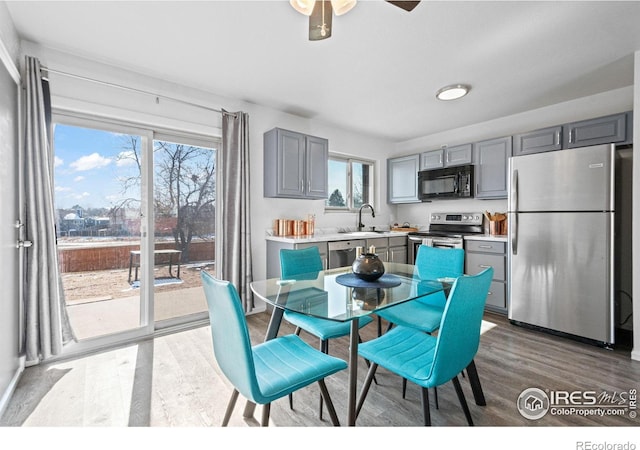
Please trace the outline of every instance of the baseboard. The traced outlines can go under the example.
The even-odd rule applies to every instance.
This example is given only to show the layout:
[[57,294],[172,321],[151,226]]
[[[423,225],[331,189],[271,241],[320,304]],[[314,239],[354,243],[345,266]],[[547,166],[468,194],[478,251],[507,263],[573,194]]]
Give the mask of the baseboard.
[[19,380],[24,370],[25,364],[25,358],[21,357],[19,361],[19,366],[14,374],[10,383],[0,399],[0,419],[4,413],[7,408],[13,394],[17,386]]
[[631,353],[631,359],[633,360],[640,361],[640,349],[633,349]]

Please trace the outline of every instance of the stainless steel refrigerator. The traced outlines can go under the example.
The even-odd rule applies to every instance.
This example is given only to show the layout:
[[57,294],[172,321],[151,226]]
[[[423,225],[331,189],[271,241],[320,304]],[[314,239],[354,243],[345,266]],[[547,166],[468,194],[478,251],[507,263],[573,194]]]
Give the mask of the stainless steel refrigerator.
[[541,327],[608,345],[614,343],[614,289],[615,149],[614,145],[595,146],[514,157],[510,159],[508,212],[509,226],[508,252],[509,278],[509,319],[513,322]]

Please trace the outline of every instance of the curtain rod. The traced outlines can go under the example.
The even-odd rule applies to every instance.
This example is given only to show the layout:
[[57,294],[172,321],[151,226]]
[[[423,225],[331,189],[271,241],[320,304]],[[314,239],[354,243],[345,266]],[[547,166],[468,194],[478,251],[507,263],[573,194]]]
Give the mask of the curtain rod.
[[151,92],[140,89],[125,86],[114,83],[108,82],[87,77],[57,70],[41,66],[41,71],[45,71],[52,74],[60,75],[91,82],[103,85],[120,89],[139,93],[156,97],[156,103],[161,98],[172,101],[181,103],[230,116],[236,117],[235,113],[231,113],[199,104],[187,101],[177,98]]

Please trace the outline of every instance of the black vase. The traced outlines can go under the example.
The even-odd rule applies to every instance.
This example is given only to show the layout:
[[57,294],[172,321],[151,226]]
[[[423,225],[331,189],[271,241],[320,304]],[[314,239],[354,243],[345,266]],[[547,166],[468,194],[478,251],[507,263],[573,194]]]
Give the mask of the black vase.
[[352,272],[359,278],[366,281],[374,281],[381,277],[385,272],[385,268],[383,263],[379,258],[377,254],[369,253],[363,253],[352,263]]

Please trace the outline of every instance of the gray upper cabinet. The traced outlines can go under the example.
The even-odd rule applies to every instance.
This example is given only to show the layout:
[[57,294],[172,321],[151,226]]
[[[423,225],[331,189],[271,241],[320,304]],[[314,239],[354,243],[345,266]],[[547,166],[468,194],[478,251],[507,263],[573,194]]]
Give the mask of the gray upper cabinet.
[[444,145],[442,149],[433,150],[421,153],[420,156],[420,170],[427,170],[453,166],[463,165],[472,163],[472,144],[466,144],[449,147]]
[[507,198],[507,181],[508,159],[512,154],[512,137],[507,137],[489,140],[473,144],[476,164],[475,169],[475,176],[476,188],[475,197],[479,199],[490,199]]
[[466,144],[462,145],[454,146],[444,148],[444,163],[445,167],[463,165],[472,163],[472,144]]
[[328,140],[278,128],[274,128],[264,134],[264,197],[320,199],[327,199],[328,181]]
[[560,150],[562,149],[562,126],[557,126],[515,135],[513,138],[513,156],[518,156],[535,153]]
[[444,150],[440,149],[420,153],[420,170],[428,170],[433,169],[440,168],[444,167]]
[[627,113],[622,113],[609,116],[566,124],[563,129],[564,139],[564,148],[572,148],[609,143],[620,143],[627,140],[627,132],[626,128],[627,122]]
[[390,159],[387,160],[387,195],[388,203],[408,203],[419,202],[417,174],[420,166],[420,154]]

